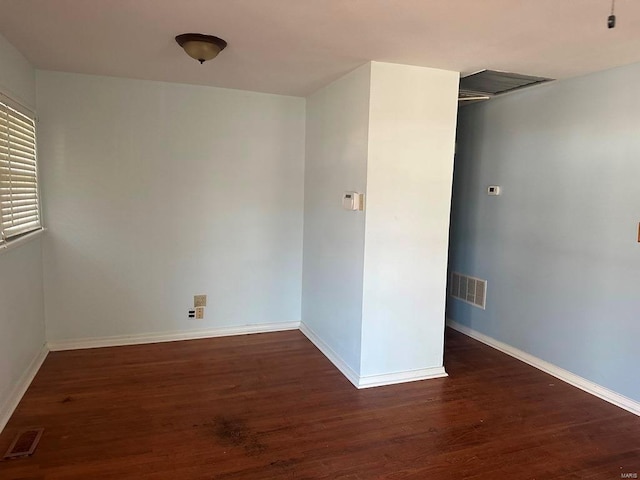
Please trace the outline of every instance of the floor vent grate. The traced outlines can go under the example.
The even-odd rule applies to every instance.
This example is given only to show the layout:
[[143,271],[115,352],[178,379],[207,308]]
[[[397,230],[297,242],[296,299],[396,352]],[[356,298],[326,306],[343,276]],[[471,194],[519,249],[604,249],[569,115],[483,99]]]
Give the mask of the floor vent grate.
[[486,299],[487,281],[455,272],[453,272],[451,276],[450,289],[450,295],[455,298],[480,308],[485,309],[486,303]]
[[30,429],[25,429],[19,432],[9,449],[3,458],[4,460],[28,456],[33,454],[43,433],[44,428],[28,428]]

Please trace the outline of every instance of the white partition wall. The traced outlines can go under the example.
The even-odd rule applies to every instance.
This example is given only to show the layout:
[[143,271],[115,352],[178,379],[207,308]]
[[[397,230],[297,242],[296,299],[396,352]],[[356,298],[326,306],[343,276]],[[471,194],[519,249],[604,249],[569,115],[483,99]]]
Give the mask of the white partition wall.
[[[443,343],[447,250],[457,106],[458,73],[427,68],[372,62],[347,75],[307,99],[307,110],[302,328],[356,386],[365,387],[444,375],[443,362]],[[347,211],[342,208],[341,197],[346,190],[366,193],[365,211]]]
[[443,374],[443,343],[449,222],[457,109],[458,73],[427,68],[374,62],[372,66],[369,130],[363,309],[361,377],[399,374],[415,378]]
[[342,371],[353,380],[359,375],[360,357],[365,221],[364,212],[345,211],[341,207],[340,199],[343,192],[353,190],[362,191],[366,188],[368,136],[370,64],[366,64],[307,98],[303,278],[302,311],[303,331],[321,345],[323,352],[341,367]]

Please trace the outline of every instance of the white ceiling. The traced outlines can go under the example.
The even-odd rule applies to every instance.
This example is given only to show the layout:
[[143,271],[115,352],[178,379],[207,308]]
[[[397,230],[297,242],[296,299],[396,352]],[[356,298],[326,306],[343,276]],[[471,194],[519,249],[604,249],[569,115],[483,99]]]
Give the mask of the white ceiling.
[[[372,60],[435,67],[468,73],[486,68],[557,78],[564,78],[640,61],[640,0],[616,0],[617,28],[609,31],[606,26],[611,0],[0,0],[0,32],[38,68],[83,73],[208,85],[300,96],[307,95],[363,63]],[[188,32],[211,34],[224,38],[230,45],[216,59],[201,66],[185,54],[174,41],[174,35]]]

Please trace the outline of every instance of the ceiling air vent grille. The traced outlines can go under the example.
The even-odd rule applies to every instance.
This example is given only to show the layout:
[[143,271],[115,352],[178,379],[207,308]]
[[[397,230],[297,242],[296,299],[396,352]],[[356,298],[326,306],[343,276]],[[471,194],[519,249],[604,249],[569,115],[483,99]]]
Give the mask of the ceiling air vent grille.
[[482,93],[464,90],[459,90],[458,99],[458,103],[461,105],[466,105],[482,101],[489,100],[491,96]]
[[487,285],[487,281],[455,272],[453,272],[451,277],[450,288],[450,295],[455,298],[485,310]]
[[553,79],[522,74],[489,70],[483,70],[460,79],[458,102],[462,105],[490,99],[493,96],[510,92],[516,90],[552,81]]

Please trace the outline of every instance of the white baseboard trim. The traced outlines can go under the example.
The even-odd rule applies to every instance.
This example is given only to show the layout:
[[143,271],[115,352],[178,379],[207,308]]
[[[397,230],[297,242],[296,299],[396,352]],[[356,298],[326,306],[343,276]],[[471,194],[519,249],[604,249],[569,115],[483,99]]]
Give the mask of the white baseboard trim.
[[448,375],[443,367],[433,367],[431,368],[420,369],[414,370],[387,374],[364,376],[360,376],[359,381],[358,388],[362,389],[367,388],[403,383],[438,378],[447,377]]
[[106,347],[156,343],[198,339],[272,332],[300,329],[300,321],[288,322],[258,324],[232,327],[224,327],[201,330],[132,335],[80,339],[74,340],[53,340],[47,343],[50,351],[59,351]]
[[438,367],[421,369],[387,374],[361,376],[357,373],[325,342],[311,329],[306,324],[300,323],[300,330],[334,365],[351,383],[359,389],[362,389],[428,379],[445,377],[447,376],[444,367]]
[[479,332],[471,328],[447,318],[447,325],[453,329],[530,365],[580,389],[597,397],[632,413],[640,416],[640,402],[638,402],[586,379],[518,349]]
[[310,328],[306,324],[301,323],[299,328],[302,333],[322,352],[346,378],[355,386],[359,389],[359,376],[339,355]]
[[46,345],[44,345],[29,365],[0,408],[0,432],[2,432],[12,415],[43,363],[49,351]]

